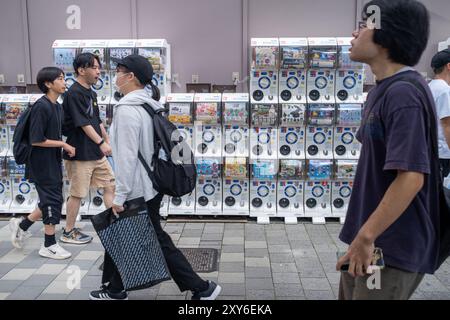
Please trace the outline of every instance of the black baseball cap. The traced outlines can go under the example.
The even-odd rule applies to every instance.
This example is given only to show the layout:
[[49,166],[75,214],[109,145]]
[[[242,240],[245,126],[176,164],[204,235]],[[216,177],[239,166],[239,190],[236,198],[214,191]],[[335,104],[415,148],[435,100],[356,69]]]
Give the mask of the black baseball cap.
[[431,63],[431,67],[434,69],[438,69],[450,63],[450,49],[445,49],[445,50],[438,52],[433,58]]
[[119,66],[123,66],[135,75],[141,83],[141,84],[146,85],[152,83],[153,73],[153,69],[151,63],[147,59],[140,55],[136,54],[132,54],[122,59],[112,58],[110,59]]

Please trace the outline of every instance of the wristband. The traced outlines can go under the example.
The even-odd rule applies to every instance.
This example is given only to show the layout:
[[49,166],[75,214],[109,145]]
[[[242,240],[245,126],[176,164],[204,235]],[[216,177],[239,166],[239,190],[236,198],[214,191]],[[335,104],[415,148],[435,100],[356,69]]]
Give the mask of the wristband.
[[104,139],[102,139],[100,143],[96,144],[99,146],[100,146],[104,143],[105,143]]

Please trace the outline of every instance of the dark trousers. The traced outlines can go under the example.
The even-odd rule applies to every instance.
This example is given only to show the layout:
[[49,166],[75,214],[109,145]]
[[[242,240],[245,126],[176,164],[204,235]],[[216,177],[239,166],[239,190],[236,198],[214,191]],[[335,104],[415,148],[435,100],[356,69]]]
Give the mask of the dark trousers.
[[442,179],[444,179],[449,175],[450,171],[450,159],[440,159],[440,165],[441,169]]
[[[160,210],[160,206],[163,196],[162,194],[158,194],[155,198],[147,202],[147,208],[154,228],[171,275],[181,292],[188,290],[193,291],[204,291],[207,287],[207,282],[203,280],[195,273],[190,264],[179,249],[177,249],[169,235],[162,229],[160,221],[161,219],[159,212]],[[120,275],[113,261],[109,255],[105,253],[104,269],[103,270],[102,283],[105,284],[109,282],[109,288],[115,292],[124,290]]]

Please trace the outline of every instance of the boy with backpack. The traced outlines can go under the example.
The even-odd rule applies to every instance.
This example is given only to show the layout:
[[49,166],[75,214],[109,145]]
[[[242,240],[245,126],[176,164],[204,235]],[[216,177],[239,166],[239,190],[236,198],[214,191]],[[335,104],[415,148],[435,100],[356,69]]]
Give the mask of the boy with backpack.
[[[192,299],[205,300],[214,300],[221,291],[221,287],[211,281],[205,281],[198,276],[180,250],[176,248],[170,236],[161,228],[159,210],[163,194],[158,192],[145,167],[145,165],[151,166],[156,147],[154,143],[155,131],[154,121],[143,105],[147,104],[156,111],[163,109],[159,101],[159,89],[152,84],[153,70],[149,61],[140,55],[131,55],[117,61],[117,69],[116,90],[125,95],[114,108],[113,123],[111,127],[111,144],[114,156],[116,183],[116,189],[112,209],[115,214],[119,214],[125,210],[124,206],[134,200],[141,200],[146,202],[147,210],[159,241],[171,275],[181,291],[189,290],[193,292]],[[106,252],[102,281],[103,285],[101,290],[90,292],[90,300],[126,300],[127,296],[119,273],[111,258]],[[138,156],[139,152],[142,157]]]
[[[55,235],[55,225],[59,225],[63,202],[62,148],[72,157],[75,155],[75,148],[62,141],[62,135],[61,131],[63,115],[62,107],[57,101],[58,97],[65,92],[66,88],[63,71],[55,67],[46,67],[39,71],[37,78],[37,84],[45,96],[41,97],[22,117],[19,121],[18,128],[23,122],[22,138],[15,134],[14,141],[15,145],[14,153],[20,160],[25,153],[28,160],[26,164],[26,177],[35,184],[39,197],[39,203],[37,208],[25,218],[12,218],[10,222],[12,244],[17,248],[22,248],[24,240],[29,236],[28,230],[34,222],[41,218],[43,219],[45,234],[45,241],[39,252],[40,256],[52,259],[66,259],[71,257],[71,253],[67,251],[56,242]],[[17,150],[19,146],[23,147],[22,151]],[[23,151],[28,147],[30,151]]]

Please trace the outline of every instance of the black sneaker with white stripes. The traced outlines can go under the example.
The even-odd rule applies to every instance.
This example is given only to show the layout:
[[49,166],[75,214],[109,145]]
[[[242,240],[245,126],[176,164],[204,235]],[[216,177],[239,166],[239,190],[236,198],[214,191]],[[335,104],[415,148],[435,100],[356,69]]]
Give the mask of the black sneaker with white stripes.
[[90,292],[89,297],[90,300],[128,300],[128,296],[126,292],[124,291],[117,293],[110,292],[107,287],[103,285],[100,290],[98,290]]

